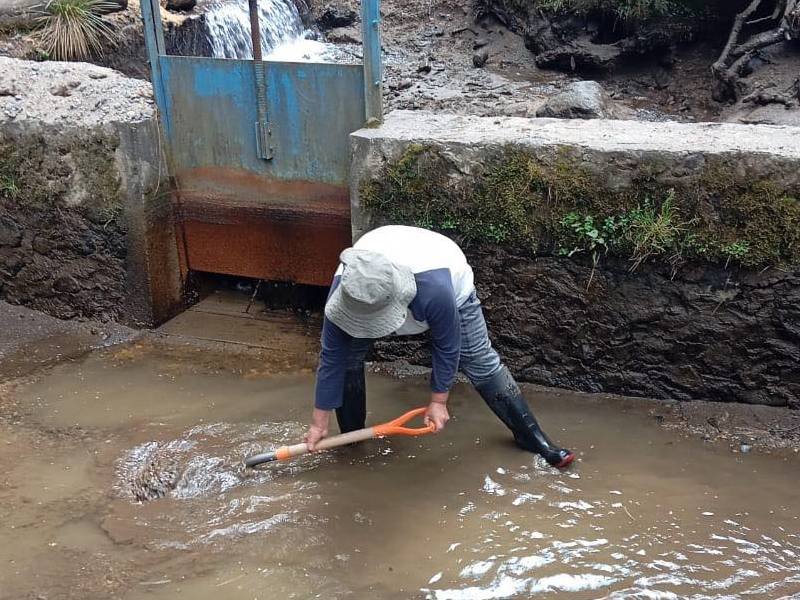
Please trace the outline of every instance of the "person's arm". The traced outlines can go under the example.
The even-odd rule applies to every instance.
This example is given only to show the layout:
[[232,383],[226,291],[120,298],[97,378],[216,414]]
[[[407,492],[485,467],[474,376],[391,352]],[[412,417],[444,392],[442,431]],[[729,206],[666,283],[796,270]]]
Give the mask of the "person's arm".
[[[321,348],[317,373],[315,393],[315,402],[310,426],[304,438],[312,452],[318,441],[327,436],[330,417],[333,411],[342,405],[346,365],[350,348],[351,337],[325,317],[323,324],[321,342]],[[330,291],[333,291],[339,281],[335,279]]]
[[460,320],[449,272],[442,269],[443,275],[437,273],[436,284],[430,287],[430,295],[425,304],[425,317],[430,329],[432,341],[431,399],[426,416],[426,421],[433,422],[439,432],[450,418],[446,407],[450,389],[454,383],[458,368],[461,345],[461,333]]
[[330,411],[334,410],[342,405],[346,366],[350,345],[350,336],[325,317],[323,324],[321,342],[321,348],[317,373],[315,393],[315,409]]

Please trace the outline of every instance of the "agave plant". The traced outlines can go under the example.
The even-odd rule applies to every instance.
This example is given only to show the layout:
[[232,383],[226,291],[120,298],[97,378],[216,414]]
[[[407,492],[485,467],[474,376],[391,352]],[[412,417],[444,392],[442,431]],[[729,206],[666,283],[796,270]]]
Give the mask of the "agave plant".
[[115,43],[114,30],[101,16],[118,8],[116,4],[107,0],[49,0],[38,19],[40,39],[48,56],[58,60],[71,60],[84,59],[93,54],[101,54],[104,41]]

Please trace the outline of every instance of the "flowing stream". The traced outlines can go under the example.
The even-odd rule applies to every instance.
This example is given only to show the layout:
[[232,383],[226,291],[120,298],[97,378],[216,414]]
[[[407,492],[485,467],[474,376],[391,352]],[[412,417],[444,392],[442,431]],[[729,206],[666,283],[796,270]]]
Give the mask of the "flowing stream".
[[[312,39],[313,33],[305,28],[296,6],[289,0],[259,0],[258,5],[261,36],[262,54],[266,59],[286,61],[325,61],[328,53],[328,45]],[[248,59],[252,57],[252,48],[248,4],[247,0],[234,0],[215,4],[206,15],[206,25],[211,41],[213,56],[217,58]]]

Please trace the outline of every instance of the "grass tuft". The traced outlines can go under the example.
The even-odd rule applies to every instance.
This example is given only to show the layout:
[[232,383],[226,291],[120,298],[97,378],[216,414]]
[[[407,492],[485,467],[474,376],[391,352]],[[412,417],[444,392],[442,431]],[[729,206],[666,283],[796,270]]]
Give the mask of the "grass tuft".
[[42,14],[37,20],[40,27],[38,35],[47,56],[57,60],[78,60],[87,58],[93,54],[98,55],[102,54],[103,42],[117,43],[112,27],[102,18],[103,14],[115,9],[117,5],[106,0],[50,0],[45,6]]
[[20,191],[15,178],[11,175],[0,174],[0,197],[7,198],[13,200],[17,198]]

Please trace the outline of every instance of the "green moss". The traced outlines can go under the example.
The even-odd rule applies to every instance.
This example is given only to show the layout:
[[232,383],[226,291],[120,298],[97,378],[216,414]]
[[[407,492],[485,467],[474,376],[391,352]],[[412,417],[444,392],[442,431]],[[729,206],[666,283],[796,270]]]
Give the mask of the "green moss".
[[647,160],[637,167],[629,186],[611,186],[605,172],[592,172],[578,156],[563,148],[549,154],[535,156],[512,146],[486,158],[480,171],[466,175],[436,149],[414,144],[396,161],[387,165],[379,177],[361,183],[362,205],[375,224],[405,223],[454,234],[466,242],[512,245],[543,253],[576,255],[582,252],[610,254],[631,259],[633,269],[645,260],[674,264],[688,258],[728,264],[734,261],[748,267],[800,265],[800,204],[797,191],[780,189],[774,182],[738,172],[735,163],[722,161],[708,163],[697,176],[687,176],[669,188],[658,179],[668,166]]
[[123,207],[121,195],[121,184],[115,164],[115,145],[107,138],[97,138],[86,144],[72,148],[72,155],[77,171],[83,174],[91,173],[93,177],[84,179],[82,183],[86,190],[86,198],[82,203],[82,210],[87,217],[93,221],[103,223],[113,220],[119,220],[123,212]]
[[44,139],[31,139],[23,143],[0,143],[0,198],[5,202],[13,202],[22,209],[37,210],[47,210],[65,204],[66,199],[79,188],[80,202],[69,209],[78,211],[94,222],[103,223],[118,219],[122,213],[121,185],[115,163],[115,148],[113,142],[101,137],[80,140],[61,146],[48,145]]

